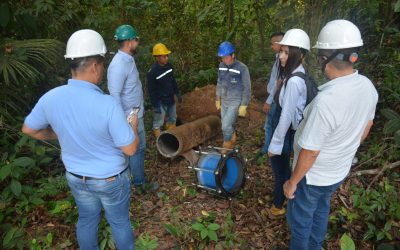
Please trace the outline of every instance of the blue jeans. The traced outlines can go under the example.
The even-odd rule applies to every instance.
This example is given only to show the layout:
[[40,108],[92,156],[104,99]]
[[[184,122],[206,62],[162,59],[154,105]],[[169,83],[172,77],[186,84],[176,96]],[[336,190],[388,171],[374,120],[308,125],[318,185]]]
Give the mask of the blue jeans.
[[222,100],[221,103],[221,120],[222,124],[223,140],[226,141],[230,141],[235,130],[234,127],[238,114],[238,110],[240,105],[240,101],[226,101]]
[[273,116],[275,112],[276,108],[276,106],[275,102],[272,102],[270,110],[267,116],[266,117],[265,126],[264,124],[265,136],[265,142],[261,151],[263,154],[267,154],[268,153],[268,149],[273,135],[272,130],[272,122]]
[[66,171],[66,177],[78,210],[78,220],[76,233],[80,249],[91,250],[98,250],[98,228],[101,216],[101,210],[104,209],[106,218],[111,227],[113,238],[118,249],[134,249],[134,235],[131,226],[131,222],[129,216],[129,210],[131,190],[129,171],[125,170],[124,172],[118,175],[112,181],[102,180],[82,180]]
[[[270,157],[270,161],[274,176],[274,180],[273,203],[276,208],[282,208],[285,198],[283,190],[283,184],[289,179],[291,175],[290,158],[293,148],[294,137],[295,131],[289,128],[285,136],[284,142],[282,150],[281,155],[275,155]],[[272,135],[278,125],[282,110],[281,107],[276,105],[274,112],[271,118],[271,129]]]
[[304,249],[317,250],[321,249],[327,229],[329,214],[331,197],[340,185],[342,181],[329,186],[315,186],[306,184],[306,176],[298,184],[294,199],[289,200],[287,208],[287,219],[291,232],[290,249],[295,250],[302,250]]
[[129,158],[129,166],[131,170],[131,174],[133,175],[133,181],[134,185],[140,185],[145,183],[144,163],[145,157],[146,142],[145,133],[144,123],[144,119],[143,117],[138,119],[138,133],[140,141],[138,148],[135,154]]
[[161,105],[161,113],[158,113],[154,112],[153,119],[153,129],[158,129],[162,127],[164,123],[165,115],[167,115],[167,123],[175,125],[177,117],[176,110],[176,105],[174,102],[174,104],[167,106],[169,105]]

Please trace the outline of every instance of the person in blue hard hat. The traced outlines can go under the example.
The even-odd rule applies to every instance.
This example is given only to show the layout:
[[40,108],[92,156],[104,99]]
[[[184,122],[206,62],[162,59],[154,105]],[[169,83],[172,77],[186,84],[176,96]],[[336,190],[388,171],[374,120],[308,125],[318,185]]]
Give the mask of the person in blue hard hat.
[[139,148],[133,156],[129,158],[129,164],[133,178],[133,182],[137,193],[141,193],[157,189],[159,185],[156,183],[146,183],[144,170],[144,166],[146,143],[144,123],[144,103],[142,85],[136,65],[134,55],[139,44],[139,38],[135,29],[130,25],[125,24],[118,27],[115,32],[114,38],[119,44],[119,49],[113,58],[110,64],[107,72],[108,82],[108,89],[111,96],[113,96],[122,107],[127,117],[133,108],[139,108],[138,119],[138,132],[140,140]]
[[235,58],[235,49],[231,42],[225,41],[218,46],[218,57],[220,57],[222,61],[219,65],[218,72],[218,80],[216,90],[216,108],[221,111],[221,115],[223,138],[223,143],[222,147],[228,149],[233,149],[236,143],[237,137],[234,126],[238,115],[245,118],[247,107],[250,101],[251,89],[251,83],[249,71],[246,65]]

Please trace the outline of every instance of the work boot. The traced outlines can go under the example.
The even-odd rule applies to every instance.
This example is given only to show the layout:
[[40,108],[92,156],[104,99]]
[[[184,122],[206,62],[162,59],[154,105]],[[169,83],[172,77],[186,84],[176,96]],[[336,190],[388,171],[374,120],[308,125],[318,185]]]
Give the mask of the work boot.
[[166,126],[166,130],[172,129],[176,127],[176,125],[175,124],[167,123]]
[[234,143],[233,145],[232,141],[224,141],[222,147],[228,149],[233,149],[234,147]]
[[156,182],[151,182],[149,183],[145,183],[141,185],[135,185],[135,193],[140,195],[143,194],[150,193],[155,191],[159,189],[160,185]]
[[286,211],[284,207],[280,208],[281,209],[277,208],[275,207],[277,206],[273,205],[272,206],[270,209],[271,214],[274,216],[281,216],[285,215]]
[[233,148],[234,147],[237,141],[237,136],[236,132],[233,132],[231,139],[231,143],[233,144]]
[[160,135],[161,134],[161,130],[159,128],[157,129],[153,129],[153,133],[156,138],[158,138]]

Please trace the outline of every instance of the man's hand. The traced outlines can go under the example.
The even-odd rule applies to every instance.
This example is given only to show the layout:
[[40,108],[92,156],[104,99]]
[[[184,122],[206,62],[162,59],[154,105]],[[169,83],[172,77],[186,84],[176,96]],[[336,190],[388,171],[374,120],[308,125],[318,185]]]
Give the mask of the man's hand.
[[266,102],[263,106],[263,111],[268,114],[271,108],[271,105],[267,103]]
[[293,199],[295,197],[294,194],[297,188],[297,185],[294,185],[290,180],[290,179],[284,183],[283,187],[284,195],[289,199]]
[[276,155],[270,152],[268,152],[268,157],[272,157]]
[[128,117],[128,121],[129,123],[134,129],[138,127],[138,116],[136,115],[132,115]]

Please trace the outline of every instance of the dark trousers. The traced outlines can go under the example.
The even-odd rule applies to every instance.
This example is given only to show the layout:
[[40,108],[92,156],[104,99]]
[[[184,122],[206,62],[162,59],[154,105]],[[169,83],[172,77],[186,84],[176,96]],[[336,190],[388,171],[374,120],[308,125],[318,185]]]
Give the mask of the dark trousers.
[[[281,155],[277,155],[270,157],[270,164],[271,164],[274,176],[274,189],[273,196],[274,194],[273,203],[277,208],[282,208],[285,198],[283,191],[283,184],[290,178],[291,174],[290,157],[293,150],[293,144],[295,131],[289,128],[285,136],[284,144],[283,146]],[[278,104],[275,111],[275,112],[272,118],[272,134],[273,134],[279,122],[280,117],[282,109]]]

